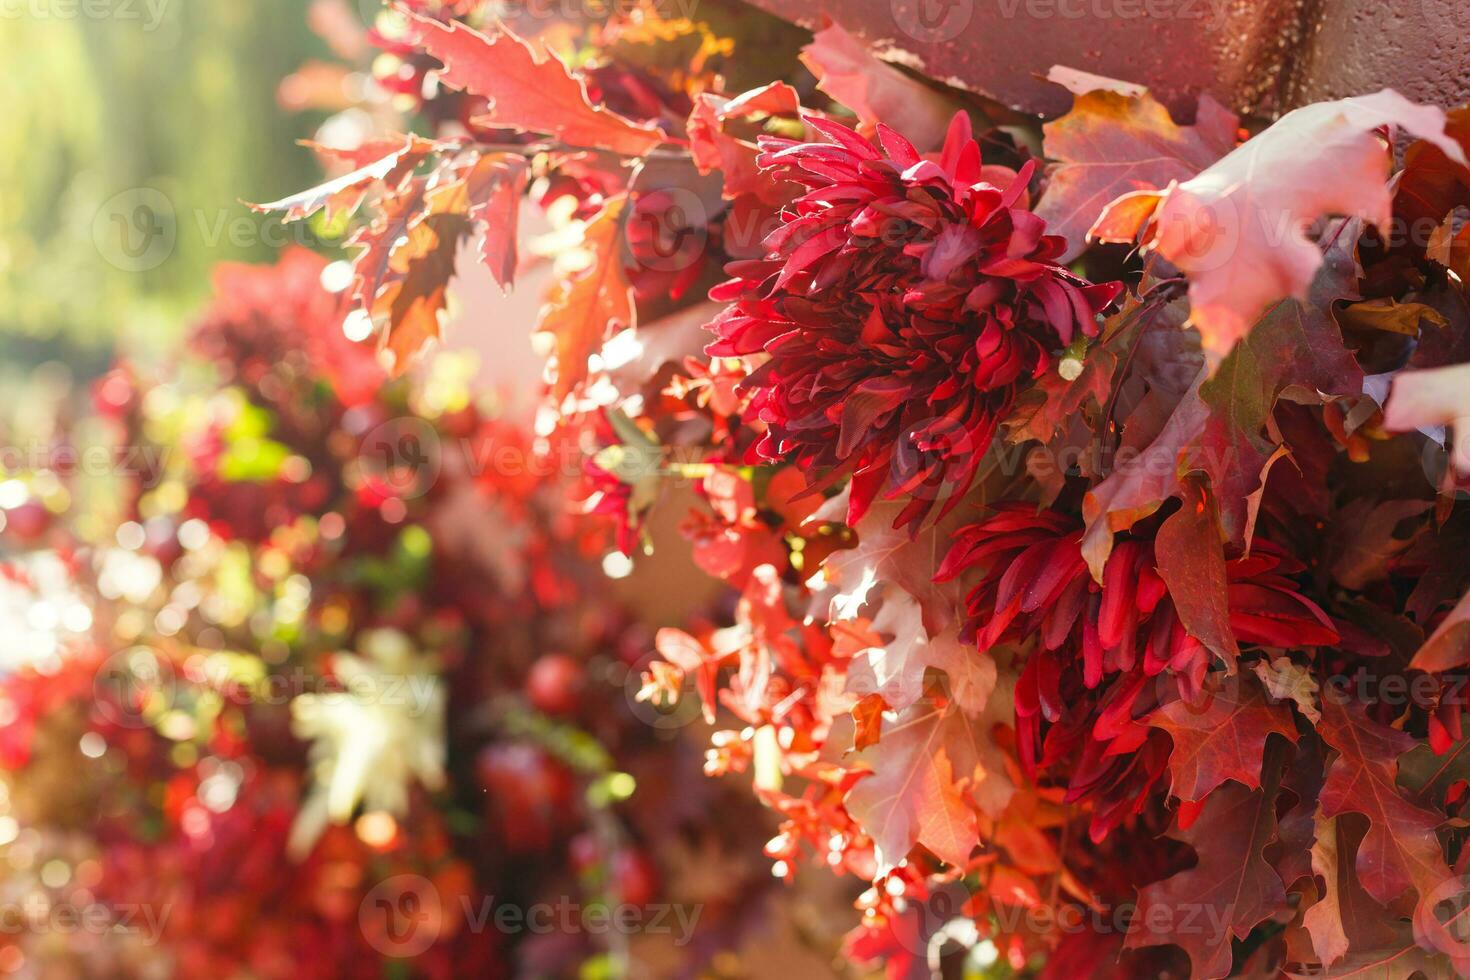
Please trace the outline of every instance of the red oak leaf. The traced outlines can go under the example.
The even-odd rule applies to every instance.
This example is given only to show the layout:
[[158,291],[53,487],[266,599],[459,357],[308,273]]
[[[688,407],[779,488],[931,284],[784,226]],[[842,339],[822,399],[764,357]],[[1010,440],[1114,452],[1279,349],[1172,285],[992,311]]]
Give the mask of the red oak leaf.
[[1344,813],[1360,813],[1368,818],[1369,826],[1357,854],[1356,869],[1366,891],[1385,906],[1410,888],[1423,897],[1450,877],[1436,833],[1444,817],[1410,802],[1395,781],[1399,758],[1418,744],[1413,737],[1370,721],[1357,708],[1341,705],[1332,697],[1323,701],[1320,734],[1339,756],[1331,763],[1321,797],[1323,816],[1334,817]]
[[585,227],[582,247],[590,253],[590,263],[582,272],[554,284],[537,320],[536,333],[547,338],[554,355],[547,368],[552,376],[552,395],[559,401],[580,388],[589,376],[588,360],[620,326],[630,326],[636,321],[632,293],[622,256],[621,214],[627,201],[626,193],[611,197]]
[[539,58],[528,43],[506,30],[490,38],[457,21],[447,24],[399,6],[398,11],[408,20],[410,40],[446,66],[440,76],[447,85],[490,100],[484,121],[490,125],[552,135],[572,147],[603,149],[630,156],[644,155],[669,139],[655,127],[642,125],[590,102],[584,82],[553,56]]
[[1197,176],[1160,192],[1141,191],[1124,197],[1100,217],[1093,234],[1105,241],[1132,241],[1139,231],[1138,219],[1147,218],[1142,242],[1186,273],[1190,281],[1191,323],[1198,328],[1207,353],[1216,365],[1250,329],[1267,307],[1285,297],[1304,298],[1322,259],[1321,250],[1305,233],[1312,223],[1327,215],[1362,216],[1386,234],[1392,215],[1392,197],[1387,185],[1390,157],[1376,130],[1393,124],[1435,144],[1452,160],[1465,163],[1464,151],[1445,132],[1445,114],[1437,107],[1416,105],[1394,91],[1386,90],[1371,95],[1315,104],[1294,110]]
[[1278,774],[1273,773],[1262,788],[1253,790],[1230,782],[1206,797],[1201,813],[1188,830],[1177,835],[1197,851],[1198,864],[1141,890],[1126,942],[1129,949],[1171,943],[1181,946],[1189,956],[1195,977],[1207,980],[1228,976],[1232,965],[1231,938],[1245,938],[1256,925],[1285,908],[1288,900],[1281,879],[1262,854],[1275,836]]
[[1243,674],[1217,692],[1206,694],[1200,703],[1173,702],[1148,716],[1147,723],[1168,733],[1174,743],[1169,759],[1173,795],[1186,802],[1197,802],[1207,797],[1229,779],[1251,788],[1261,787],[1263,762],[1268,737],[1274,734],[1294,742],[1299,738],[1290,710],[1282,705],[1267,703],[1253,677]]
[[[370,141],[357,151],[351,151],[348,157],[355,163],[363,156],[370,156],[369,160],[359,163],[357,169],[307,190],[271,203],[248,205],[252,210],[263,213],[282,212],[284,221],[300,220],[325,208],[325,218],[330,222],[336,214],[354,212],[375,184],[381,183],[390,193],[401,190],[419,164],[443,146],[415,135],[400,138]],[[324,149],[328,154],[341,155],[346,151]]]
[[1155,547],[1159,573],[1168,587],[1180,619],[1187,631],[1226,662],[1228,669],[1233,671],[1239,650],[1231,628],[1225,562],[1216,507],[1213,499],[1198,480],[1188,480],[1182,506],[1162,524],[1156,536]]
[[1045,156],[1057,161],[1036,210],[1052,231],[1065,237],[1069,244],[1062,261],[1070,261],[1085,249],[1087,234],[1107,204],[1126,193],[1160,189],[1191,178],[1232,150],[1238,119],[1207,95],[1201,96],[1194,126],[1176,125],[1166,109],[1144,89],[1055,66],[1047,77],[1076,93],[1071,113],[1043,126]]

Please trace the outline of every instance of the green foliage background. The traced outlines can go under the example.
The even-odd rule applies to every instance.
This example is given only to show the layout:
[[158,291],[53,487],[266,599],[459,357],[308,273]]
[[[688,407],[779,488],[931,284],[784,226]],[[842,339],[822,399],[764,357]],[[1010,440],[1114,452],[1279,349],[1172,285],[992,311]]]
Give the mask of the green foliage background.
[[[266,260],[280,243],[280,228],[263,225],[238,200],[271,200],[315,182],[320,174],[309,152],[295,145],[320,123],[320,114],[291,115],[275,104],[276,85],[309,57],[331,57],[307,28],[305,0],[88,0],[15,0],[0,13],[0,99],[8,120],[0,133],[0,366],[7,373],[58,358],[82,376],[101,366],[116,345],[145,356],[166,351],[209,289],[209,268],[221,260]],[[118,231],[97,215],[118,193],[145,187],[161,192],[172,206],[176,242],[166,258],[146,271],[129,271],[109,261],[97,238]],[[107,11],[109,16],[86,18],[82,10]]]

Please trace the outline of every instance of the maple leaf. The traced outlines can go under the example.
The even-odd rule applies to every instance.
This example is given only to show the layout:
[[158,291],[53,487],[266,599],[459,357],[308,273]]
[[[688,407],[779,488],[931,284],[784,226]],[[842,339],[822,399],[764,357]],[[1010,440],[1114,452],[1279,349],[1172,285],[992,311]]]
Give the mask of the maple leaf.
[[1229,779],[1251,788],[1260,787],[1268,737],[1274,734],[1295,743],[1299,736],[1290,711],[1282,705],[1267,703],[1258,685],[1245,674],[1214,692],[1205,694],[1201,703],[1172,702],[1149,715],[1146,723],[1169,734],[1174,746],[1169,758],[1173,795],[1190,804],[1204,799]]
[[629,156],[642,156],[670,139],[658,128],[637,123],[590,102],[584,82],[551,54],[539,59],[529,44],[505,29],[490,38],[457,21],[447,24],[400,6],[394,8],[408,20],[408,39],[444,64],[440,77],[446,85],[486,98],[490,105],[482,121],[489,125],[552,135],[570,147],[602,149]]
[[1416,105],[1390,89],[1372,95],[1310,105],[1293,111],[1195,177],[1161,191],[1138,191],[1109,206],[1093,229],[1103,241],[1132,241],[1142,229],[1144,246],[1169,260],[1189,277],[1190,321],[1198,329],[1211,364],[1217,364],[1250,329],[1266,308],[1286,296],[1304,298],[1323,257],[1305,230],[1324,215],[1362,216],[1386,235],[1392,216],[1392,198],[1386,183],[1391,158],[1375,131],[1394,124],[1437,145],[1450,159],[1465,163],[1464,151],[1445,132],[1445,113],[1436,107]]
[[553,356],[547,368],[553,375],[552,392],[558,402],[581,387],[588,377],[588,359],[620,325],[633,325],[636,321],[631,286],[623,263],[621,217],[627,201],[626,192],[609,197],[601,210],[586,223],[581,247],[591,256],[585,270],[553,285],[538,318],[536,333],[548,340]]
[[1075,96],[1070,113],[1043,126],[1045,157],[1056,161],[1035,212],[1046,221],[1049,232],[1063,236],[1069,244],[1060,260],[1068,263],[1086,248],[1086,236],[1106,206],[1125,193],[1161,189],[1193,177],[1233,148],[1238,119],[1207,94],[1200,97],[1194,126],[1176,125],[1166,108],[1143,89],[1055,65],[1047,78],[1072,90]]
[[1189,829],[1176,835],[1198,853],[1197,865],[1141,889],[1125,946],[1135,948],[1171,943],[1181,946],[1189,956],[1195,976],[1207,980],[1228,976],[1232,963],[1231,937],[1244,939],[1256,925],[1287,907],[1285,886],[1262,854],[1276,834],[1275,806],[1280,774],[1273,774],[1260,789],[1249,789],[1237,783],[1226,783],[1206,798],[1201,812]]
[[801,62],[817,77],[817,87],[837,102],[853,110],[859,121],[858,130],[870,138],[875,132],[877,124],[883,122],[902,132],[921,151],[939,148],[958,106],[955,101],[879,59],[860,41],[838,24],[832,23],[813,35],[813,40],[801,50]]
[[[449,146],[413,135],[370,141],[356,152],[372,157],[353,171],[292,196],[268,203],[247,205],[258,213],[282,212],[285,222],[307,218],[318,211],[325,210],[325,218],[330,222],[336,214],[354,212],[376,183],[380,183],[391,192],[400,191],[418,166],[431,154]],[[324,148],[327,153],[337,156],[345,151]]]
[[1432,369],[1400,372],[1394,379],[1391,394],[1385,410],[1384,426],[1391,431],[1405,432],[1419,429],[1439,441],[1441,426],[1454,426],[1454,440],[1451,460],[1456,470],[1463,474],[1470,474],[1470,363]]
[[1374,899],[1386,905],[1412,887],[1421,897],[1430,893],[1450,875],[1435,832],[1444,818],[1409,801],[1395,783],[1398,760],[1417,744],[1413,737],[1370,721],[1357,708],[1339,704],[1330,697],[1323,702],[1320,735],[1339,754],[1331,764],[1321,796],[1322,814],[1329,818],[1345,813],[1359,813],[1368,818],[1369,826],[1358,851],[1355,868],[1364,887]]

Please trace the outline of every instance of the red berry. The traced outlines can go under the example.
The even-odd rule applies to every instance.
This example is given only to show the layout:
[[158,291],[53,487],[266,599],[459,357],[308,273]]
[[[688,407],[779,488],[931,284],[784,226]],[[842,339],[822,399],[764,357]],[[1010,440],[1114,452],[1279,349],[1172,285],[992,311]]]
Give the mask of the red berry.
[[526,693],[535,709],[550,715],[569,715],[575,713],[580,702],[584,679],[582,665],[566,654],[552,654],[538,660],[531,669],[525,683]]
[[610,891],[615,902],[636,905],[647,905],[656,899],[658,892],[658,873],[651,860],[641,850],[621,850],[614,854],[611,863]]

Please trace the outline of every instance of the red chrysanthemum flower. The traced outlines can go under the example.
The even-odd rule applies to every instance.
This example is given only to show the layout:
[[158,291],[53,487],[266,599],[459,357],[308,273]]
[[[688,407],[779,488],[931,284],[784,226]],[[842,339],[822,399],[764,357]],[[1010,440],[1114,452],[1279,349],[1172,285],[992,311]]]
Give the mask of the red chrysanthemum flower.
[[[972,569],[983,569],[983,578],[968,592],[965,637],[982,648],[1036,637],[1016,690],[1018,747],[1023,765],[1033,774],[1069,762],[1068,801],[1095,800],[1091,832],[1097,841],[1131,813],[1140,811],[1169,760],[1169,738],[1140,720],[1160,706],[1182,698],[1193,702],[1202,690],[1213,656],[1185,627],[1157,566],[1154,542],[1142,533],[1120,541],[1107,563],[1101,585],[1093,580],[1081,551],[1082,527],[1073,517],[1019,503],[1001,505],[990,517],[960,530],[936,578],[949,581]],[[1336,644],[1340,636],[1323,610],[1299,592],[1290,577],[1303,566],[1268,542],[1257,540],[1250,555],[1226,562],[1230,628],[1239,644],[1270,648],[1312,647]]]
[[820,476],[820,487],[852,474],[851,519],[857,520],[877,495],[915,497],[898,518],[901,525],[921,518],[946,495],[955,503],[969,485],[1020,384],[1043,373],[1076,332],[1096,334],[1096,316],[1116,298],[1121,286],[1088,284],[1056,263],[1065,246],[1026,205],[1026,186],[1035,161],[1020,171],[983,166],[967,115],[958,113],[938,159],[923,158],[905,138],[880,124],[881,150],[846,127],[812,116],[806,122],[832,141],[808,143],[763,136],[760,165],[810,189],[780,213],[784,224],[765,239],[766,259],[734,262],[726,268],[735,278],[711,291],[714,300],[733,303],[711,325],[718,338],[707,350],[716,356],[770,355],[745,379],[753,416],[768,428],[757,452],[769,459],[786,459]]

